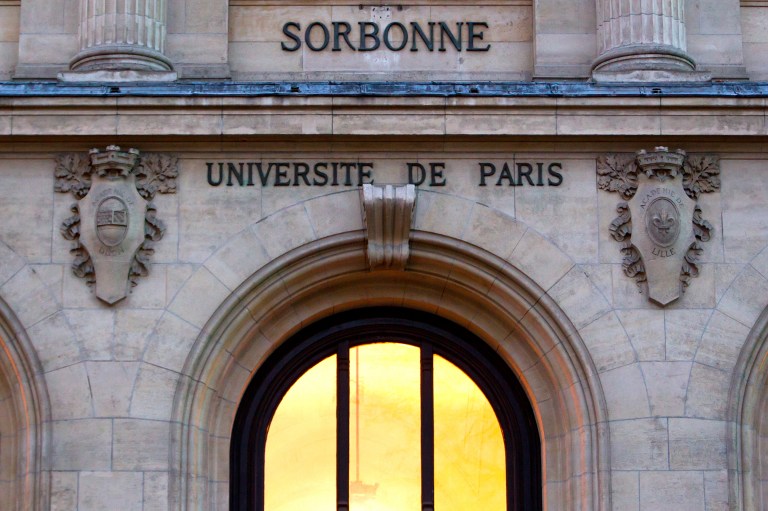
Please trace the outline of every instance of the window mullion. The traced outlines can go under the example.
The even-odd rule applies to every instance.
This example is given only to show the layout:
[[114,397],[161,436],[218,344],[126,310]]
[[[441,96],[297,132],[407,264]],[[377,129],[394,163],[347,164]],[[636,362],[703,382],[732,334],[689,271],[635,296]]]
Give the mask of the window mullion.
[[433,358],[432,345],[424,344],[421,348],[421,455],[422,477],[422,511],[434,511],[434,404],[433,381]]
[[338,345],[337,360],[337,487],[337,511],[349,511],[349,433],[350,407],[350,365],[349,342],[343,342]]

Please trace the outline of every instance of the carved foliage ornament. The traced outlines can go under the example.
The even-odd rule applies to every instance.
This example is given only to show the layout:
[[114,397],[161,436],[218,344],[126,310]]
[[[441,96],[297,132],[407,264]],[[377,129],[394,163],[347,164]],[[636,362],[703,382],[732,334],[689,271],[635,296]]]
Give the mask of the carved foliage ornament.
[[636,154],[606,154],[597,158],[598,187],[609,192],[618,192],[625,200],[617,205],[618,217],[612,221],[609,229],[613,238],[622,244],[624,274],[636,280],[641,289],[647,283],[649,298],[663,306],[677,299],[698,273],[697,263],[702,253],[700,242],[709,241],[713,225],[703,219],[701,209],[697,202],[700,194],[718,191],[720,187],[719,157],[712,155],[688,155],[682,150],[671,152],[665,147],[658,147],[652,152],[641,151]]
[[55,191],[65,193],[71,192],[79,201],[71,206],[72,215],[63,222],[60,229],[64,238],[73,241],[73,272],[95,290],[96,297],[112,305],[126,296],[129,286],[137,285],[137,278],[148,274],[149,259],[153,252],[153,243],[161,239],[166,227],[156,216],[156,209],[152,201],[156,193],[175,193],[178,173],[178,160],[174,156],[162,154],[141,154],[135,148],[124,152],[117,146],[108,146],[104,152],[92,148],[88,156],[77,153],[60,154],[56,159],[55,178]]

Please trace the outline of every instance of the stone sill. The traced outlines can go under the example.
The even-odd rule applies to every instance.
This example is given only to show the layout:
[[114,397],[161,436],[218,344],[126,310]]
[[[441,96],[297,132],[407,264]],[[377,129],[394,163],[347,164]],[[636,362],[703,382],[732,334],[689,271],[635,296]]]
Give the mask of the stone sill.
[[[747,84],[755,95],[657,95],[577,95],[573,94],[519,95],[457,95],[447,96],[415,95],[266,95],[208,94],[202,89],[197,94],[179,95],[130,94],[120,86],[118,95],[103,94],[111,86],[98,86],[102,94],[65,95],[51,93],[57,84],[27,84],[26,94],[2,94],[5,84],[0,84],[0,137],[140,136],[197,137],[294,136],[496,136],[538,137],[583,136],[681,136],[742,137],[766,135],[766,94],[755,94],[767,86],[763,84]],[[567,90],[570,84],[524,84],[532,88],[557,86]],[[733,91],[746,91],[731,85]]]

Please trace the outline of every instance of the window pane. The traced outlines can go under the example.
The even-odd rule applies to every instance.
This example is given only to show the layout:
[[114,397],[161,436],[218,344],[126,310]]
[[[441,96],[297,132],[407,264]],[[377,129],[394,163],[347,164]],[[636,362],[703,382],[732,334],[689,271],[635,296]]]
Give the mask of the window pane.
[[265,469],[265,511],[336,511],[336,356],[332,356],[317,364],[298,379],[285,395],[271,421],[267,435]]
[[409,345],[390,343],[364,345],[351,349],[350,357],[350,511],[419,511],[421,507],[420,414],[420,349]]
[[435,472],[435,509],[441,511],[464,511],[472,509],[487,511],[502,511],[506,509],[506,484],[504,444],[500,426],[494,411],[483,393],[465,373],[448,361],[435,354],[434,362]]

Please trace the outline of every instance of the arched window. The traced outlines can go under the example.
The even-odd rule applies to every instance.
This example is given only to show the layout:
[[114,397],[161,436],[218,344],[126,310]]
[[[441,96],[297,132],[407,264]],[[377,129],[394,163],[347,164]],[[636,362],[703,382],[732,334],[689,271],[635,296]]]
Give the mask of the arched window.
[[272,354],[249,384],[236,415],[231,447],[231,509],[243,511],[380,511],[460,511],[471,509],[494,511],[535,511],[541,509],[540,443],[532,409],[523,390],[509,368],[490,347],[465,329],[433,315],[397,309],[373,308],[348,312],[325,319],[302,330]]

